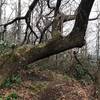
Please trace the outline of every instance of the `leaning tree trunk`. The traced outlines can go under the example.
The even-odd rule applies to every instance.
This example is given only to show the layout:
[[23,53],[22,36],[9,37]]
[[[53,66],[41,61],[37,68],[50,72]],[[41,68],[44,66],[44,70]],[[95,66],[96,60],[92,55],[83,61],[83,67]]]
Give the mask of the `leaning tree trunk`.
[[[1,56],[0,59],[0,84],[10,75],[15,72],[18,68],[18,67],[22,67],[32,63],[40,59],[42,59],[50,56],[51,55],[57,54],[66,50],[76,47],[82,47],[84,45],[84,41],[81,39],[76,39],[75,41],[75,37],[74,39],[70,39],[71,37],[69,36],[65,38],[59,37],[60,38],[56,38],[54,39],[49,41],[49,42],[37,45],[38,46],[33,47],[33,45],[26,45],[18,48],[12,52],[7,53]],[[76,41],[76,43],[74,42]]]

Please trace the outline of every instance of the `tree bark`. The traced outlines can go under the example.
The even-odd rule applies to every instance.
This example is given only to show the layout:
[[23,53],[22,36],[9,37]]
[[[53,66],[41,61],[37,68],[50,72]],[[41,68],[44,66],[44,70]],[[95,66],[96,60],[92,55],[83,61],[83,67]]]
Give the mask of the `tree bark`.
[[[19,44],[21,40],[21,20],[18,20],[18,25],[17,36],[17,40]],[[18,15],[16,16],[21,17],[21,0],[18,0]]]

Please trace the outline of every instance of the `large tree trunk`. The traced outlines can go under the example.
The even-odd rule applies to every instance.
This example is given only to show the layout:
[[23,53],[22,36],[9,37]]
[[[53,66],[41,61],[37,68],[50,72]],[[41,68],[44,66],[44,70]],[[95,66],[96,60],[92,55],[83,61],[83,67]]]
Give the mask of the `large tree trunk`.
[[84,45],[84,41],[80,39],[71,39],[71,36],[67,36],[66,38],[61,38],[63,37],[56,38],[52,40],[51,40],[47,43],[40,44],[34,47],[31,45],[26,45],[18,48],[12,52],[6,54],[1,57],[0,58],[0,82],[1,84],[3,80],[4,81],[6,77],[10,75],[12,73],[16,71],[18,67],[20,67],[25,66],[34,62],[40,59],[48,57],[51,55],[56,54],[69,49],[76,47],[80,47]]
[[38,45],[34,47],[31,45],[26,45],[18,48],[12,52],[6,54],[0,57],[0,84],[12,73],[16,71],[18,67],[26,66],[27,65],[36,61],[40,59],[46,58],[47,57],[64,51],[67,50],[77,47],[82,47],[85,43],[85,42],[84,38],[88,22],[89,15],[93,4],[94,0],[82,0],[79,6],[78,11],[76,18],[76,21],[73,29],[71,33],[66,37],[60,37],[62,36],[56,37],[46,43],[43,43]]

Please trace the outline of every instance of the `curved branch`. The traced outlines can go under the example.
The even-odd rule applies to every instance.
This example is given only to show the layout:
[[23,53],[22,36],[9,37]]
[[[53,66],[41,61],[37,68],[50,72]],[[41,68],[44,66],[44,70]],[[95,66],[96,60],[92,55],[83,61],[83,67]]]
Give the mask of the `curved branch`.
[[50,4],[50,0],[47,0],[47,4],[48,8],[53,9],[54,11],[55,7],[51,7]]

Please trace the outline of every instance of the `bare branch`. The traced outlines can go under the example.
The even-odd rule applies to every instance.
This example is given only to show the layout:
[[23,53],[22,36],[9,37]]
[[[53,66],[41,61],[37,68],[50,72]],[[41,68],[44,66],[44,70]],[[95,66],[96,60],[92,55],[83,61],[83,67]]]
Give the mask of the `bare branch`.
[[25,20],[25,17],[16,17],[16,18],[9,22],[5,24],[1,24],[0,26],[2,26],[6,27],[11,24],[19,20]]
[[57,15],[59,12],[59,8],[61,4],[61,1],[63,0],[57,0],[55,11],[54,16],[58,16]]
[[50,4],[50,0],[47,0],[47,4],[48,8],[53,9],[54,11],[55,7],[51,7]]

